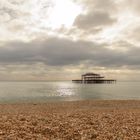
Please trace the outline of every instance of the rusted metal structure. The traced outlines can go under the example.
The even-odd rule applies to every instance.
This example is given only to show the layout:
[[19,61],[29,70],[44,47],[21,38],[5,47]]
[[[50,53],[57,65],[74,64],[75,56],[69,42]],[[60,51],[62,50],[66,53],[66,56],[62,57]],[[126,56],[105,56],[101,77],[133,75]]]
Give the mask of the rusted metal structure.
[[101,74],[91,73],[85,73],[87,74],[83,74],[81,77],[81,79],[76,80],[72,80],[72,82],[77,83],[91,84],[100,83],[114,83],[117,81],[113,79],[105,79],[105,77],[100,75]]

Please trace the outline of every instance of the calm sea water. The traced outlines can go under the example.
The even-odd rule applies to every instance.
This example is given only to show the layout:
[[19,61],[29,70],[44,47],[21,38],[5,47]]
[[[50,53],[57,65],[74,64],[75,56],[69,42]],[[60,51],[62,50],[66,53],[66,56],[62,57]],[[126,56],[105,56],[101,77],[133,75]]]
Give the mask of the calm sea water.
[[39,102],[60,101],[72,101],[76,100],[97,99],[122,99],[120,100],[126,99],[124,100],[131,99],[140,99],[140,82],[118,82],[115,84],[77,84],[70,82],[0,82],[0,103],[13,102]]

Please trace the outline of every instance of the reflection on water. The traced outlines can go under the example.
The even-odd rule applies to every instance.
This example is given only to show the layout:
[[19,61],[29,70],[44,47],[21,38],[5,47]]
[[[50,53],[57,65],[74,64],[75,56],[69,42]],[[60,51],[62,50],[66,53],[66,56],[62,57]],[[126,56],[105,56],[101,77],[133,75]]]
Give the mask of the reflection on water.
[[75,94],[74,89],[74,85],[70,83],[59,83],[56,91],[58,94],[58,96],[71,96]]
[[95,99],[140,99],[140,82],[118,82],[115,84],[76,84],[69,82],[0,82],[0,102],[19,101],[19,102],[24,101],[30,101],[28,102],[37,101],[62,101],[66,100],[67,101],[76,100]]

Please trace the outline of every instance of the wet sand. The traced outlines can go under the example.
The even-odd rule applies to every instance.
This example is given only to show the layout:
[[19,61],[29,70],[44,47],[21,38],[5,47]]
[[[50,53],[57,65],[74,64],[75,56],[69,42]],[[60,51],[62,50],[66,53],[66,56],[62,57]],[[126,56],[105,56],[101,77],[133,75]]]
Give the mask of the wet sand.
[[0,139],[13,140],[20,139],[20,140],[24,139],[29,140],[31,139],[36,140],[69,140],[73,139],[82,140],[88,140],[92,139],[103,140],[140,140],[140,101],[117,101],[96,100],[86,101],[65,102],[43,103],[29,103],[7,104],[0,104]]

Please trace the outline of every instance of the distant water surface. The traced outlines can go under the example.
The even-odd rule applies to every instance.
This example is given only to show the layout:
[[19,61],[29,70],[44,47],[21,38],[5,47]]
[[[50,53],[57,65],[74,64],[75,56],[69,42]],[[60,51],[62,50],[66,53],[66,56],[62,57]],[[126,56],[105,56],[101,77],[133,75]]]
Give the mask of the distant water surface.
[[77,84],[70,82],[0,82],[0,103],[13,102],[39,102],[60,101],[72,101],[76,100],[97,99],[105,99],[103,100],[110,99],[115,99],[115,100],[119,99],[123,100],[132,99],[140,99],[140,82],[118,82],[115,84]]

